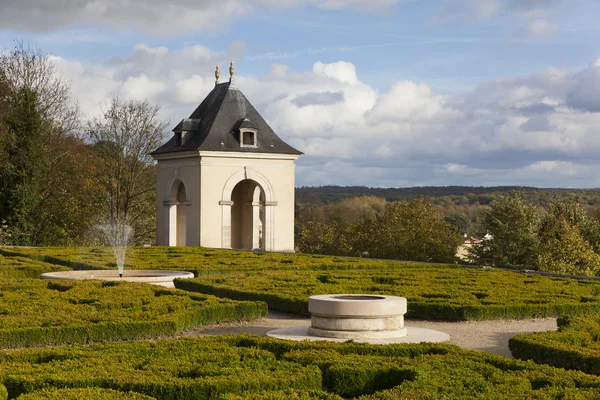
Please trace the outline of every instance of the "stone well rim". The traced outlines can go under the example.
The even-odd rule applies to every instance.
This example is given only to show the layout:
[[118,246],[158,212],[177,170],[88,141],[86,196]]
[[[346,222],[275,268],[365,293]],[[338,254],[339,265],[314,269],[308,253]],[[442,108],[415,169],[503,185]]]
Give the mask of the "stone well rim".
[[[308,311],[313,315],[318,316],[346,318],[373,318],[402,315],[406,314],[407,310],[407,303],[406,298],[397,296],[378,295],[368,294],[343,294],[338,294],[317,295],[309,297],[308,306]],[[363,298],[377,297],[380,299],[374,300],[366,300]]]

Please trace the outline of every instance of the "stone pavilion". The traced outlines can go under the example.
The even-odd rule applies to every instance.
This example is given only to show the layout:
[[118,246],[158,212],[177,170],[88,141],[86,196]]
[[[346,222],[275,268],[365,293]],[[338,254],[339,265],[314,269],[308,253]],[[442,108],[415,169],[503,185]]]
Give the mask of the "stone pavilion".
[[234,83],[232,62],[229,82],[219,83],[219,71],[217,66],[215,87],[189,117],[181,121],[174,129],[171,139],[151,154],[157,163],[156,236],[157,245],[174,246],[201,246],[215,248],[294,252],[294,181],[295,161],[302,153],[284,142],[271,128]]

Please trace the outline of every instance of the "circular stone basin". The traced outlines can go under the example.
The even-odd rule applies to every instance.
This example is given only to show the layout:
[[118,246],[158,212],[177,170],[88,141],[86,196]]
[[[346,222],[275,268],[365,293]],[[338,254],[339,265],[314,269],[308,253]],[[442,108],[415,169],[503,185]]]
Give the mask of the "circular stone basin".
[[181,279],[194,278],[193,274],[188,272],[178,271],[152,270],[124,270],[122,279],[119,275],[118,270],[80,270],[78,271],[65,271],[44,273],[39,277],[42,279],[77,280],[92,280],[115,281],[142,282],[172,288],[174,288],[173,280],[176,278]]
[[347,339],[388,339],[406,336],[407,331],[404,325],[404,315],[407,310],[406,299],[402,297],[358,294],[336,294],[334,295],[325,295],[311,296],[309,300],[308,309],[311,314],[311,325],[308,329],[308,336]]

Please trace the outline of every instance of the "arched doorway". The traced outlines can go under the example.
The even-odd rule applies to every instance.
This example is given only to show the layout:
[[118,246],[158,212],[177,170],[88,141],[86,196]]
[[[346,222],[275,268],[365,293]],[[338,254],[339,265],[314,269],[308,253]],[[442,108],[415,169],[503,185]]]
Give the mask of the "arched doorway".
[[188,200],[185,185],[181,180],[176,180],[172,185],[168,201],[169,211],[168,236],[168,242],[169,246],[186,246],[187,238],[187,209],[190,203]]
[[231,195],[231,247],[235,249],[258,250],[264,250],[264,217],[265,193],[260,184],[253,180],[249,179],[243,179],[233,189]]

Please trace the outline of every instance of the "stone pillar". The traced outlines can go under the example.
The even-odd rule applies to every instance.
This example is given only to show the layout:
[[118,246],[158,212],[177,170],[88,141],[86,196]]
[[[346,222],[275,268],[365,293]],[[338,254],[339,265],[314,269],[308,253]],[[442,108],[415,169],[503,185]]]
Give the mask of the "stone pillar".
[[178,206],[175,204],[167,204],[168,212],[167,224],[168,228],[168,241],[167,239],[168,246],[177,246],[177,210]]
[[264,223],[263,228],[264,250],[267,251],[273,251],[275,247],[275,233],[274,229],[275,225],[274,221],[275,219],[274,212],[274,208],[277,204],[277,202],[268,202],[268,201],[264,203]]
[[220,201],[219,203],[222,207],[222,249],[231,249],[231,210],[234,203],[233,201]]

